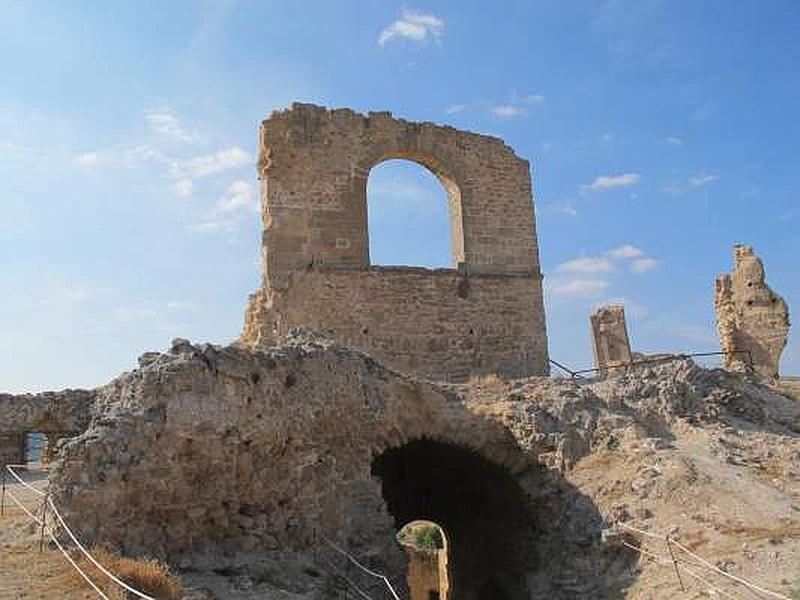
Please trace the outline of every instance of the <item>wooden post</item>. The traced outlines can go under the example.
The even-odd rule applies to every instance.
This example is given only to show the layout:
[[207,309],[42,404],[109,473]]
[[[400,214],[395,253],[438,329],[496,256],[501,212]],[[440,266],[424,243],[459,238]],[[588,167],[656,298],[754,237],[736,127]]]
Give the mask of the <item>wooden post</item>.
[[684,584],[681,577],[677,561],[674,555],[669,536],[665,537],[671,560],[672,558],[674,568],[682,590],[684,593],[686,590]]

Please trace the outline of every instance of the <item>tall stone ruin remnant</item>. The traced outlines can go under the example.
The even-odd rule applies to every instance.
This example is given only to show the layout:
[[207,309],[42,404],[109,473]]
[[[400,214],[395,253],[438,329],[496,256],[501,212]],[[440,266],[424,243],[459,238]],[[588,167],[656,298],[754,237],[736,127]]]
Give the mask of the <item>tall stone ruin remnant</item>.
[[[362,115],[348,109],[332,109],[296,103],[289,109],[275,112],[261,124],[259,170],[263,216],[262,287],[251,297],[240,342],[248,347],[262,347],[281,342],[293,328],[301,327],[369,354],[394,369],[440,381],[464,381],[475,375],[494,373],[506,378],[549,374],[549,367],[541,279],[529,164],[499,139],[427,123],[416,123],[394,118],[387,111]],[[448,196],[454,268],[381,267],[370,264],[367,224],[367,179],[371,168],[388,159],[403,159],[418,163],[436,175]]]
[[605,376],[611,374],[616,370],[631,363],[632,357],[625,320],[624,305],[608,305],[600,308],[590,315],[595,363],[600,375]]
[[741,369],[752,363],[753,370],[764,378],[778,379],[780,356],[786,345],[790,324],[788,307],[785,301],[766,284],[763,263],[748,245],[734,245],[734,268],[732,273],[718,275],[715,286],[715,304],[718,330],[722,350],[725,354],[723,361],[725,367],[731,369]]

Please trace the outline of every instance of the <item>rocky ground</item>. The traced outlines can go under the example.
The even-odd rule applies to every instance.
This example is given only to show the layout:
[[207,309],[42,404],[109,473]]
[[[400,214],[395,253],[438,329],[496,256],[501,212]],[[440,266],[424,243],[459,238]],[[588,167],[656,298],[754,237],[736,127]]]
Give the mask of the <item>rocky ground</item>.
[[[539,454],[540,460],[562,470],[567,480],[592,499],[606,516],[608,526],[617,520],[647,532],[666,534],[721,569],[788,597],[800,593],[800,405],[773,390],[724,371],[701,369],[686,359],[638,370],[606,381],[572,382],[522,382],[467,391],[470,401],[502,417],[518,439]],[[628,598],[655,598],[752,597],[744,587],[709,569],[691,568],[708,580],[706,584],[683,572],[684,593],[672,565],[643,554],[624,596]],[[664,541],[634,533],[627,541],[663,558],[670,554]],[[677,548],[678,558],[694,560]]]
[[[691,569],[705,579],[704,583],[683,572],[682,581],[677,578],[665,541],[625,529],[618,522],[652,534],[667,534],[678,543],[724,571],[779,594],[790,599],[800,585],[800,405],[794,400],[741,375],[700,368],[686,358],[646,367],[606,380],[535,379],[448,387],[471,411],[504,423],[523,450],[562,477],[575,490],[568,506],[578,507],[581,501],[596,505],[606,522],[591,525],[598,531],[576,533],[609,547],[626,543],[643,548],[638,560],[620,562],[620,567],[596,574],[597,579],[614,579],[620,596],[633,599],[731,597],[737,598],[760,597],[723,576],[696,564],[697,560],[673,546],[679,560],[696,562]],[[228,567],[215,570],[186,564],[182,573],[190,598],[274,598],[291,599],[324,597],[315,583],[320,568],[318,556],[283,554],[278,550],[264,556],[260,569]],[[37,552],[35,529],[25,526],[19,512],[11,510],[0,523],[0,598],[90,598],[57,552]],[[563,572],[558,583],[564,598],[596,597],[594,584]],[[584,527],[579,518],[571,519],[567,508],[563,527]]]

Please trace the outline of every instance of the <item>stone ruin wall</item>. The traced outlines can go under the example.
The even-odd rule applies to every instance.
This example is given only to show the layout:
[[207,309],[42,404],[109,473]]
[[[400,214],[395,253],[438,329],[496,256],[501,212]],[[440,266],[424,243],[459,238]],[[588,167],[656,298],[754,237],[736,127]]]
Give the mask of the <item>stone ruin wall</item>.
[[27,433],[47,433],[48,442],[44,450],[44,456],[51,459],[54,452],[54,444],[59,437],[73,435],[84,431],[88,426],[95,395],[93,391],[81,390],[66,390],[58,392],[49,392],[17,395],[0,393],[0,452],[0,468],[7,464],[24,464],[26,460],[26,443]]
[[786,345],[790,324],[788,307],[785,301],[766,284],[764,267],[762,262],[749,246],[735,245],[734,250],[734,268],[732,273],[717,276],[715,288],[715,304],[718,329],[722,351],[726,353],[723,366],[730,369],[744,369],[752,362],[752,369],[761,376],[770,380],[778,380],[780,357]]
[[[251,297],[240,342],[250,347],[264,347],[278,342],[298,325],[367,353],[393,368],[437,380],[463,381],[474,375],[493,373],[506,377],[548,374],[549,368],[541,281],[529,166],[499,139],[426,123],[414,123],[392,118],[391,113],[358,114],[348,109],[327,110],[318,106],[296,104],[290,109],[275,113],[261,125],[259,168],[263,217],[263,287]],[[435,173],[447,193],[450,212],[454,269],[434,269],[372,266],[369,257],[366,190],[370,168],[394,157],[414,161]]]
[[600,308],[590,315],[590,319],[595,365],[602,377],[617,372],[620,368],[631,364],[633,359],[629,341],[625,318],[624,305],[609,305]]
[[[449,586],[458,597],[470,600],[488,576],[503,572],[502,582],[514,589],[525,587],[526,573],[538,572],[543,586],[551,585],[552,569],[580,568],[562,556],[552,563],[548,547],[577,556],[587,539],[596,540],[600,515],[588,506],[577,511],[572,502],[582,502],[555,473],[538,467],[533,447],[525,452],[504,423],[441,388],[397,375],[363,355],[322,342],[307,342],[255,352],[239,347],[194,346],[178,339],[168,353],[144,356],[141,367],[98,389],[95,413],[87,432],[66,442],[51,473],[51,490],[68,521],[87,543],[100,540],[129,554],[155,554],[175,562],[211,556],[216,566],[226,556],[278,561],[290,553],[319,549],[324,535],[400,582],[406,575],[406,556],[396,541],[396,531],[411,518],[434,520],[447,530],[454,564]],[[399,463],[382,463],[387,470],[375,471],[378,458],[413,445],[438,448],[464,462],[416,461],[414,453],[407,455],[416,472],[430,471],[427,487],[427,494],[413,486],[394,496],[392,489],[409,475],[391,475]],[[561,528],[566,510],[583,524],[567,531]],[[471,464],[488,464],[486,473]],[[476,548],[474,538],[486,542]]]

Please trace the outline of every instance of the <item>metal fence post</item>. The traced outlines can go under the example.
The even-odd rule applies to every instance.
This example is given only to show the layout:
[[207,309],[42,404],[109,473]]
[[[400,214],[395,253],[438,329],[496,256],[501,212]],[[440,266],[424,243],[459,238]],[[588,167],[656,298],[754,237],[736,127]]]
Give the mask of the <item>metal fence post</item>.
[[47,502],[49,495],[46,494],[43,500],[42,505],[41,526],[40,531],[39,550],[40,554],[43,550],[43,544],[44,536],[46,525]]
[[7,466],[3,465],[2,472],[2,490],[0,493],[0,516],[4,516],[4,500],[6,489],[6,467]]

